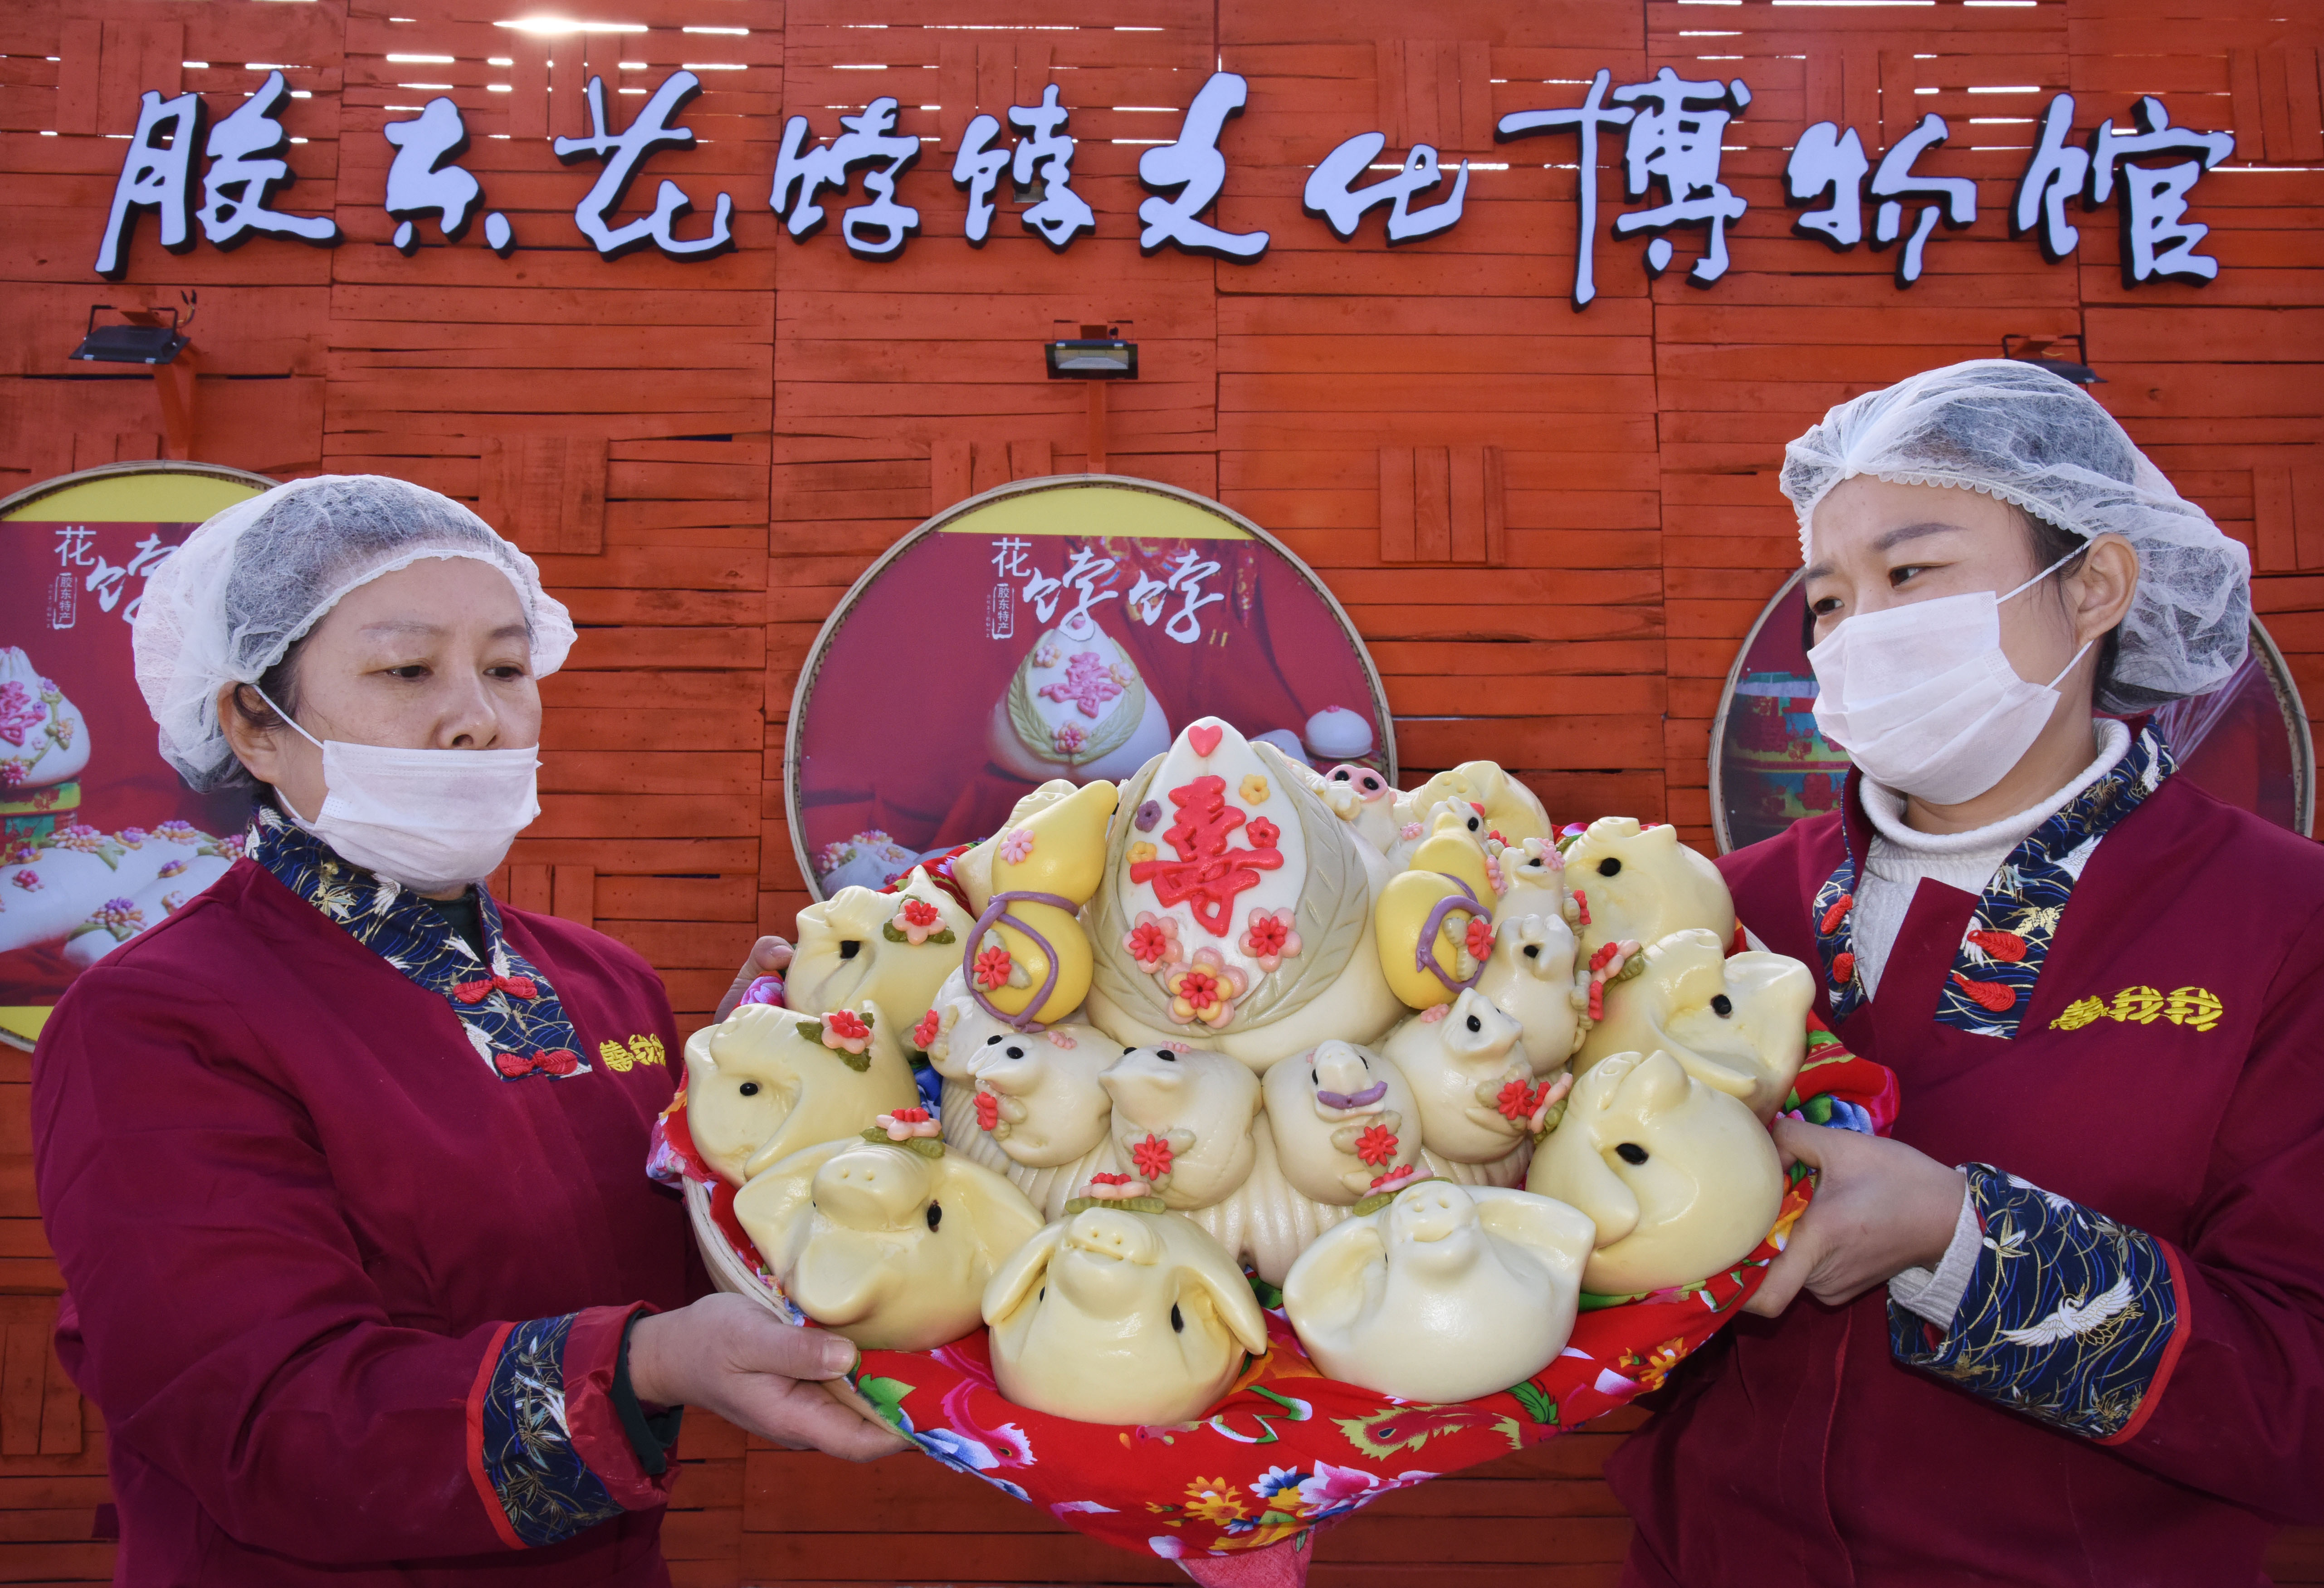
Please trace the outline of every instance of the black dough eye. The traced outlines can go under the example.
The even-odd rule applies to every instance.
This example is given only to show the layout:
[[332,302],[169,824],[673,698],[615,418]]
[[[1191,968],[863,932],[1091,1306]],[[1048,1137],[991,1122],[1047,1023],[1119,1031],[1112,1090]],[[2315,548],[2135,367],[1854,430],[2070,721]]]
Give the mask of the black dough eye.
[[1524,956],[1529,958],[1538,958],[1541,947],[1537,945],[1527,945],[1524,950]]
[[1179,1306],[1174,1303],[1170,1314],[1170,1320],[1174,1332],[1183,1333],[1185,1328],[1183,1315]]
[[1025,1056],[1025,1052],[1022,1048],[1012,1045],[1005,1050],[1007,1057],[1015,1059],[1022,1059]]
[[1599,874],[1609,878],[1618,874],[1622,868],[1622,863],[1619,858],[1610,856],[1600,861],[1597,869]]
[[1481,1032],[1481,1022],[1478,1017],[1472,1015],[1465,1019],[1466,1029],[1472,1033]]
[[851,960],[857,956],[862,946],[862,940],[848,939],[841,941],[839,947],[840,958],[844,961]]
[[1625,1162],[1635,1166],[1643,1164],[1648,1160],[1649,1155],[1646,1149],[1635,1143],[1624,1142],[1618,1145],[1615,1151]]
[[1468,830],[1473,833],[1478,831],[1481,828],[1482,821],[1480,817],[1471,816],[1466,824]]
[[1176,1063],[1177,1059],[1176,1054],[1173,1050],[1158,1048],[1156,1051],[1158,1057],[1165,1062]]
[[1044,1285],[1039,1289],[1037,1296],[1037,1301],[1045,1301],[1046,1297],[1046,1286]]
[[1346,770],[1341,770],[1333,774],[1333,780],[1344,782],[1351,780],[1351,775]]
[[752,1097],[757,1095],[761,1090],[758,1083],[754,1081],[747,1081],[741,1084],[739,1090],[740,1094],[744,1097]]
[[926,1211],[926,1221],[927,1228],[932,1232],[937,1230],[943,1217],[943,1211],[939,1203],[931,1200]]
[[1002,1039],[1001,1035],[997,1034],[988,1037],[986,1045],[991,1046],[1000,1043]]
[[1722,1019],[1729,1018],[1732,1012],[1732,1004],[1730,1000],[1726,994],[1720,993],[1711,999],[1710,1007],[1716,1015]]

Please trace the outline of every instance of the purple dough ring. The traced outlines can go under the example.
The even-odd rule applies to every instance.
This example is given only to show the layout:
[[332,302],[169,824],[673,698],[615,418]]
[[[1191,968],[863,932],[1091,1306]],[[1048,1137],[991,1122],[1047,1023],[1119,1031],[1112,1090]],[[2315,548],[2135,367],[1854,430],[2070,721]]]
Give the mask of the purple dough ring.
[[1455,992],[1473,989],[1480,979],[1484,966],[1480,961],[1477,974],[1463,981],[1448,974],[1437,961],[1433,949],[1434,940],[1450,912],[1464,909],[1472,915],[1483,914],[1475,894],[1461,878],[1446,873],[1437,873],[1460,890],[1459,897],[1447,896],[1438,900],[1426,917],[1415,952],[1416,969],[1430,972],[1449,990]]
[[[1061,896],[1034,891],[1012,891],[995,894],[973,927],[963,955],[963,974],[970,994],[985,1011],[1020,1032],[1028,1034],[1047,1029],[1033,1017],[1043,1008],[1056,987],[1059,974],[1056,953],[1048,940],[1030,926],[1006,912],[1008,905],[1019,901],[1044,903],[1073,914],[1080,908],[1074,902]],[[1048,966],[1043,983],[1023,1015],[1012,1016],[998,1008],[977,984],[973,963],[983,936],[995,926],[1004,922],[1028,937],[1042,953]]]

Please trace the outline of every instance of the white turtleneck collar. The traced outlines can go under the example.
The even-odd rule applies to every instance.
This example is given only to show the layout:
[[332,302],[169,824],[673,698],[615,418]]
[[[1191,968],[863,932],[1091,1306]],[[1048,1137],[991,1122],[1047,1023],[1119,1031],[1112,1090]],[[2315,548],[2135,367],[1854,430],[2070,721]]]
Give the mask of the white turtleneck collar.
[[1877,993],[1879,976],[1922,879],[1932,879],[1964,891],[1978,893],[2017,845],[2119,762],[2130,748],[2129,728],[2116,718],[2094,718],[2098,756],[2068,784],[2034,807],[1974,829],[1942,835],[1919,832],[1904,825],[1905,796],[1867,778],[1860,784],[1860,799],[1875,830],[1856,892],[1851,928],[1858,966],[1868,992]]

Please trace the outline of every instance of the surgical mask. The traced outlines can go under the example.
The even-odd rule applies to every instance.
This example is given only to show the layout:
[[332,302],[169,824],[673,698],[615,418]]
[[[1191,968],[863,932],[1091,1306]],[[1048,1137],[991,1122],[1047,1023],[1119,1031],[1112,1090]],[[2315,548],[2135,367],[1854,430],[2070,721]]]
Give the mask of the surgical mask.
[[1936,805],[1954,805],[1977,798],[1997,785],[2034,743],[2060,701],[2055,687],[2091,648],[2086,643],[2047,686],[2027,682],[2016,674],[2001,648],[1999,606],[2044,579],[2080,551],[2080,548],[2005,595],[1984,591],[1922,601],[1847,618],[1829,639],[1807,651],[1820,688],[1813,713],[1822,736],[1843,747],[1864,774],[1883,785]]
[[518,833],[540,813],[536,795],[537,748],[491,750],[405,749],[316,739],[261,691],[261,697],[321,752],[327,791],[319,811],[310,822],[277,792],[283,812],[294,824],[329,845],[340,856],[416,892],[438,893],[484,880],[500,865]]

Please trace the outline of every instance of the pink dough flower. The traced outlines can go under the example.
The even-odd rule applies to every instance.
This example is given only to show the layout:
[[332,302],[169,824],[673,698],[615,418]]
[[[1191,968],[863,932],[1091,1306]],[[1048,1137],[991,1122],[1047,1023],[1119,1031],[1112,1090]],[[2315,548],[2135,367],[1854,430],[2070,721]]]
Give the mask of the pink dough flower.
[[828,1048],[855,1055],[863,1055],[870,1041],[872,1033],[870,1025],[853,1011],[840,1009],[821,1016],[823,1044]]
[[920,1107],[909,1107],[875,1116],[875,1124],[885,1132],[891,1142],[902,1142],[917,1138],[932,1138],[941,1135],[941,1126],[931,1118],[927,1110]]
[[942,930],[941,914],[934,904],[917,898],[907,898],[899,909],[888,924],[915,946],[924,944],[930,936]]
[[1067,723],[1057,725],[1052,734],[1054,746],[1059,753],[1070,756],[1081,751],[1087,743],[1087,734],[1078,725]]
[[1124,949],[1136,960],[1142,970],[1151,973],[1176,961],[1178,956],[1177,923],[1174,918],[1140,911],[1131,929],[1122,939]]
[[1423,828],[1421,823],[1411,822],[1404,825],[1400,830],[1400,836],[1406,841],[1418,840],[1423,835]]
[[1270,974],[1277,969],[1282,959],[1298,955],[1303,943],[1293,927],[1294,912],[1287,908],[1273,911],[1253,911],[1239,945],[1242,952],[1251,956],[1263,971]]
[[38,891],[43,885],[36,871],[27,869],[17,873],[14,880],[15,885],[25,891]]
[[1019,826],[1006,834],[1000,845],[1000,857],[1010,864],[1021,863],[1034,850],[1035,835],[1029,828]]
[[1234,1004],[1248,987],[1248,978],[1240,969],[1225,965],[1217,951],[1207,946],[1196,950],[1191,965],[1166,968],[1161,977],[1165,989],[1172,995],[1171,1018],[1182,1026],[1198,1020],[1216,1029],[1234,1019]]

